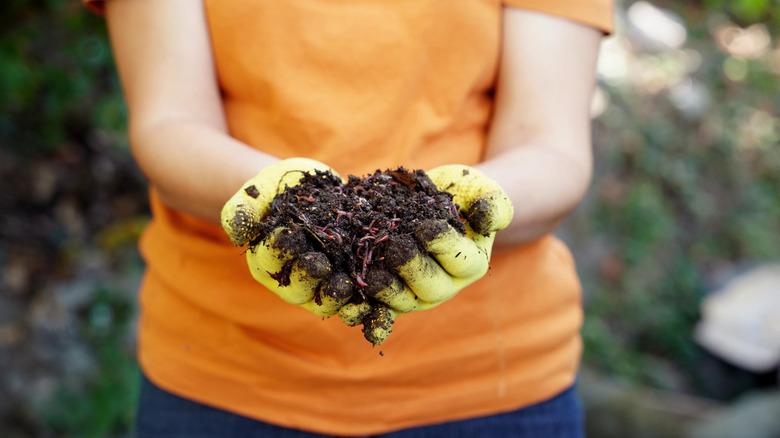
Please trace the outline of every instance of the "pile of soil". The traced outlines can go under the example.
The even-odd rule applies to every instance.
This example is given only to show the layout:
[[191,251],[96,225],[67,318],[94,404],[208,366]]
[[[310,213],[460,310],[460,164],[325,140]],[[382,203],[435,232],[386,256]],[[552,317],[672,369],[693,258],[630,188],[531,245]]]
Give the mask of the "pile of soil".
[[[393,277],[393,269],[410,259],[418,249],[423,252],[421,243],[417,239],[422,224],[448,224],[463,234],[465,220],[449,193],[440,191],[422,170],[409,171],[401,167],[393,170],[377,171],[362,178],[350,176],[345,184],[332,173],[319,171],[306,174],[296,186],[287,188],[273,200],[270,211],[260,224],[258,236],[249,246],[260,244],[276,227],[286,227],[289,231],[286,238],[277,240],[276,247],[299,256],[313,252],[324,254],[330,263],[331,279],[348,277],[355,286],[345,292],[350,294],[349,302],[356,303],[368,302],[374,308],[381,308],[385,305],[373,298]],[[281,286],[290,284],[290,272],[295,259],[287,262],[281,272],[271,273]],[[315,300],[320,304],[322,289],[315,294]]]

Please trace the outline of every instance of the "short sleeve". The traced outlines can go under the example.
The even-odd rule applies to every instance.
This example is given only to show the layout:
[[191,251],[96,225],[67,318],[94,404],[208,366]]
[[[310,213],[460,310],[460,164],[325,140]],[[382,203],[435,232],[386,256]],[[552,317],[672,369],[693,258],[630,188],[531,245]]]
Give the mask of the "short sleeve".
[[606,33],[611,33],[613,26],[613,0],[503,0],[503,4],[507,6],[530,10],[544,13],[564,18],[594,27]]
[[104,0],[81,0],[85,7],[94,12],[98,14],[103,14],[104,10]]

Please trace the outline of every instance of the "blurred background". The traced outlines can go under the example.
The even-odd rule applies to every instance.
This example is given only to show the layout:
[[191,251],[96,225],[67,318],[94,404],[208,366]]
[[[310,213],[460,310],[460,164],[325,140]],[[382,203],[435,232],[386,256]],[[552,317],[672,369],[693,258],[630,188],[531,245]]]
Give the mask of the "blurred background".
[[[590,195],[560,232],[574,250],[585,287],[584,364],[579,386],[587,412],[590,437],[780,437],[780,392],[778,385],[780,341],[780,4],[776,0],[684,1],[622,2],[617,11],[615,34],[604,41],[599,66],[599,86],[592,107],[597,170]],[[144,180],[130,158],[125,133],[125,112],[102,21],[72,0],[4,0],[0,6],[0,259],[0,436],[129,437],[139,373],[133,358],[135,295],[143,265],[134,245],[149,216]]]

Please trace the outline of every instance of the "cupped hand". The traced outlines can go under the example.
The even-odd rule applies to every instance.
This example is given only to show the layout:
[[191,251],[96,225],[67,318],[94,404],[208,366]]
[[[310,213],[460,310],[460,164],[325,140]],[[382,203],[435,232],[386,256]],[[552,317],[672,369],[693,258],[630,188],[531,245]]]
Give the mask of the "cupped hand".
[[[303,158],[292,158],[279,161],[262,169],[259,173],[246,182],[224,205],[221,215],[221,223],[232,243],[239,246],[248,245],[246,260],[253,278],[288,303],[298,305],[320,316],[333,316],[354,292],[354,282],[345,274],[332,272],[330,263],[324,253],[306,250],[305,236],[302,231],[294,232],[281,226],[262,236],[261,222],[269,212],[273,199],[287,188],[297,185],[303,176],[314,171],[329,171],[338,176],[334,170],[319,161]],[[318,289],[322,291],[315,300],[315,293]]]
[[[427,220],[420,223],[414,236],[399,236],[391,239],[385,252],[385,264],[388,269],[377,268],[370,270],[366,280],[369,285],[366,292],[401,313],[432,308],[456,295],[460,290],[484,276],[488,269],[495,233],[507,227],[513,218],[513,207],[509,198],[499,184],[475,169],[464,165],[445,165],[430,170],[426,173],[439,190],[450,193],[466,219],[465,233],[460,232],[444,221]],[[420,251],[415,239],[423,246],[424,251]]]

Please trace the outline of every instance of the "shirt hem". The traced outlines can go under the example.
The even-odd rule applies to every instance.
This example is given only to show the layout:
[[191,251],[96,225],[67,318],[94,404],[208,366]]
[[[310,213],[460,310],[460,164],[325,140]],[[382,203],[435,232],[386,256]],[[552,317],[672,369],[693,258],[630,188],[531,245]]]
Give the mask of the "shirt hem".
[[[252,419],[287,428],[322,434],[352,437],[388,433],[409,428],[443,423],[506,413],[548,400],[574,385],[576,373],[561,373],[550,377],[533,388],[525,387],[521,396],[504,398],[486,406],[485,391],[471,391],[458,395],[461,397],[474,399],[474,409],[449,410],[445,413],[433,413],[424,421],[417,419],[388,423],[380,420],[369,424],[365,422],[365,418],[361,418],[362,423],[326,421],[320,416],[306,415],[304,406],[297,414],[274,409],[273,394],[259,394],[251,400],[239,400],[235,398],[226,398],[214,399],[196,390],[195,386],[180,381],[183,375],[190,381],[211,381],[211,385],[218,385],[227,390],[244,386],[239,382],[218,377],[192,366],[183,369],[184,365],[170,360],[165,368],[149,366],[142,353],[140,360],[142,372],[149,380],[160,388],[173,394],[208,406]],[[262,402],[264,409],[253,409],[249,405],[256,405]]]

